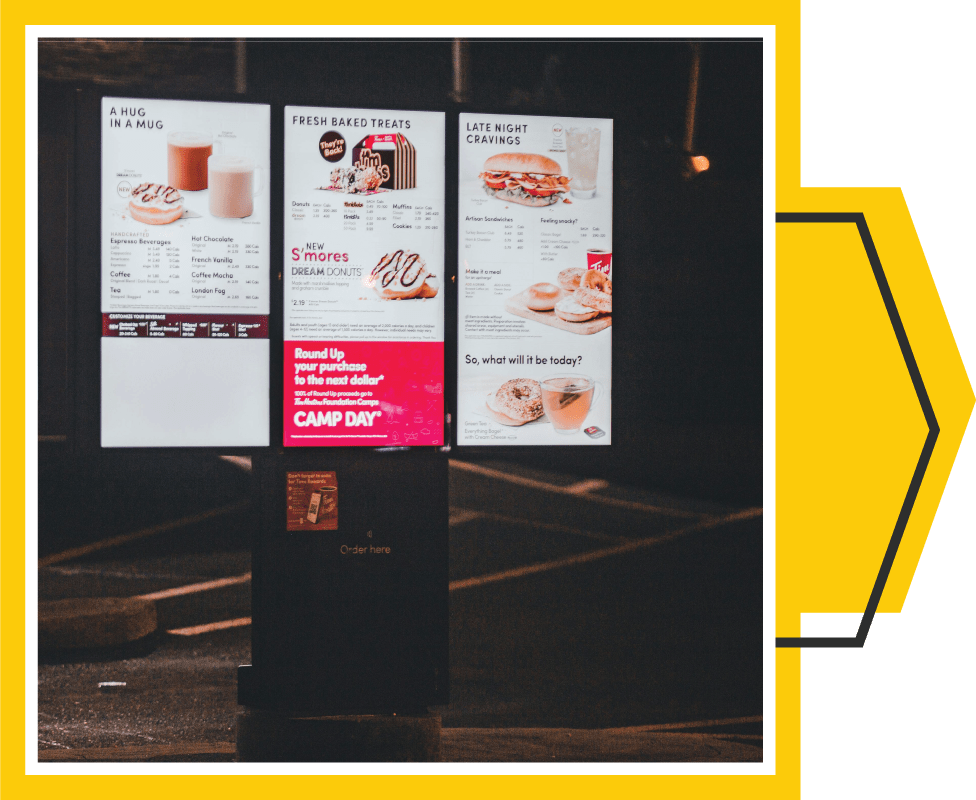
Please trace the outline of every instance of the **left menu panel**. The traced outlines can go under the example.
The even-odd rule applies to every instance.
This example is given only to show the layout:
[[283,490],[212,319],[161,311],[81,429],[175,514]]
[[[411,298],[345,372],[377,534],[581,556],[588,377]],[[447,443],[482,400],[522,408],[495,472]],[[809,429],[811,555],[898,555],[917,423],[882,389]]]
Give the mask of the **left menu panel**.
[[270,105],[104,97],[101,110],[101,443],[103,447],[267,446],[269,442],[270,172]]

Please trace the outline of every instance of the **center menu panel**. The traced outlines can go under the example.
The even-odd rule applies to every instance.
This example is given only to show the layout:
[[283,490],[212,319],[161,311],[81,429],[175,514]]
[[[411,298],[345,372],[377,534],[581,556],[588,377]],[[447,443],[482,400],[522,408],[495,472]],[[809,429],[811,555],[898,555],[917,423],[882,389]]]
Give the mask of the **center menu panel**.
[[611,408],[613,120],[480,114],[461,114],[459,135],[458,404],[458,445],[602,445],[611,443]]
[[289,446],[395,446],[440,445],[444,443],[444,113],[287,106],[285,112],[284,445]]

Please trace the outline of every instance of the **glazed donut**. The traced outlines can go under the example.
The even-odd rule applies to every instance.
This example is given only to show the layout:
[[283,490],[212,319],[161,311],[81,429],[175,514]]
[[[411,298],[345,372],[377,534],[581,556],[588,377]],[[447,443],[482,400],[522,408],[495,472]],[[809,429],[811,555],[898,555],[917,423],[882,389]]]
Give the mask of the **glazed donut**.
[[562,292],[559,287],[549,283],[538,283],[529,287],[526,291],[526,304],[529,309],[539,311],[545,311],[552,310],[554,306],[559,299]]
[[560,287],[568,291],[573,291],[579,287],[581,278],[586,271],[582,268],[577,267],[575,268],[568,268],[561,271],[557,277],[557,281]]
[[487,403],[490,410],[510,418],[517,424],[523,424],[537,419],[543,415],[541,385],[533,379],[520,378],[510,380],[502,384],[493,395],[489,395]]
[[172,223],[182,216],[184,199],[177,189],[163,184],[142,183],[133,191],[129,204],[129,210],[133,218],[146,224],[159,225]]
[[582,305],[576,301],[575,296],[570,296],[565,298],[555,305],[555,315],[562,320],[569,322],[583,322],[596,317],[599,312],[596,309]]

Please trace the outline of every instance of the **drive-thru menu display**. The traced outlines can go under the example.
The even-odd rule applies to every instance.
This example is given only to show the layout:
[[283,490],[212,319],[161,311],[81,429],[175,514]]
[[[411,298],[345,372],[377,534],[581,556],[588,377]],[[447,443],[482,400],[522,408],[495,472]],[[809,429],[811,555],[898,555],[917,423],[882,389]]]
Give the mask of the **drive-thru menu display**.
[[264,105],[104,97],[101,109],[102,154],[101,167],[101,443],[110,447],[159,446],[263,446],[268,444],[269,379],[268,320],[270,298],[269,233],[270,106]]
[[294,446],[404,446],[444,444],[444,115],[440,113],[287,106],[285,110],[284,337],[284,444]]
[[461,114],[459,130],[458,331],[458,445],[602,445],[611,443],[612,229],[613,120],[603,119],[477,114]]

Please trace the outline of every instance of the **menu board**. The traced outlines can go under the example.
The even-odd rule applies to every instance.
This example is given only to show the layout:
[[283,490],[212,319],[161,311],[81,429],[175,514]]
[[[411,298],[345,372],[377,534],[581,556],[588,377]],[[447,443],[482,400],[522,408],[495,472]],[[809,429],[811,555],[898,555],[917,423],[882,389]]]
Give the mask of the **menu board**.
[[458,445],[605,445],[611,443],[612,222],[613,120],[603,119],[475,114],[459,115]]
[[103,446],[259,446],[268,444],[269,380],[268,320],[270,291],[269,231],[270,107],[266,105],[104,97],[101,109],[102,152],[101,169],[101,440]]
[[289,446],[393,446],[442,445],[444,440],[444,115],[440,113],[290,106],[285,108],[284,335],[284,445]]

